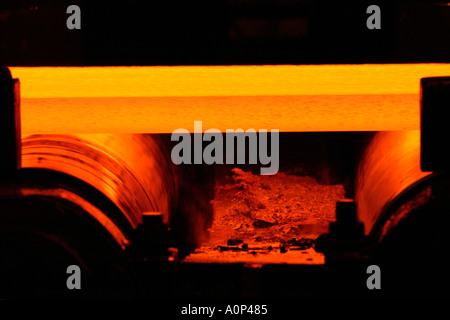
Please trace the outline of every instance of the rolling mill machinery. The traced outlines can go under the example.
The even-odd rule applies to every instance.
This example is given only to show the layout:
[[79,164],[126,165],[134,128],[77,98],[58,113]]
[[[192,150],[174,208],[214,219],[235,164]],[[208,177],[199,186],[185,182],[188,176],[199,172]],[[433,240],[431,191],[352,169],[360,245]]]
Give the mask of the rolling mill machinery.
[[[2,177],[2,260],[1,264],[2,294],[11,297],[22,295],[55,297],[63,292],[60,288],[66,287],[60,273],[55,268],[77,264],[87,276],[84,284],[88,297],[132,297],[139,293],[160,296],[169,286],[166,281],[172,276],[161,276],[160,273],[168,272],[178,260],[178,254],[183,254],[195,247],[210,222],[212,214],[209,201],[191,203],[192,198],[200,193],[198,186],[208,185],[211,178],[204,173],[191,170],[183,172],[173,166],[167,151],[158,137],[139,135],[32,135],[21,139],[19,81],[11,78],[9,70],[2,69],[2,81],[2,146],[4,151]],[[173,231],[179,228],[179,236],[183,244],[174,248],[170,247],[169,234],[169,224]],[[138,284],[142,279],[135,278],[141,268],[145,279],[154,267],[154,274],[147,280],[152,283],[150,291]],[[205,200],[211,198],[211,192],[201,190]],[[178,227],[173,223],[174,219],[181,223]],[[184,215],[183,210],[193,211]],[[149,270],[146,264],[153,265]]]
[[[255,298],[420,297],[448,297],[446,290],[448,283],[446,257],[449,240],[448,236],[450,191],[447,119],[446,109],[450,103],[450,77],[421,78],[421,130],[385,131],[351,135],[345,139],[333,138],[333,146],[355,148],[352,158],[333,158],[334,164],[330,170],[337,170],[344,163],[351,167],[336,180],[347,182],[345,195],[334,203],[335,215],[326,230],[313,240],[314,255],[302,262],[282,262],[287,248],[268,249],[277,257],[260,262],[224,261],[219,259],[199,260],[192,255],[204,243],[215,217],[213,206],[216,174],[210,165],[176,166],[170,159],[171,142],[165,135],[151,134],[44,134],[22,135],[20,114],[20,79],[13,79],[8,69],[3,67],[1,77],[0,256],[0,297],[131,298],[218,297]],[[67,266],[80,266],[82,276],[82,290],[67,290]],[[374,265],[381,269],[381,290],[369,290],[366,285],[368,267]],[[227,246],[215,247],[214,251],[249,251],[248,246],[237,247],[230,238]],[[284,139],[294,145],[307,135],[287,133]],[[257,219],[256,227],[268,229],[275,223]],[[303,248],[297,246],[289,251],[301,257]],[[250,256],[258,255],[256,248]]]

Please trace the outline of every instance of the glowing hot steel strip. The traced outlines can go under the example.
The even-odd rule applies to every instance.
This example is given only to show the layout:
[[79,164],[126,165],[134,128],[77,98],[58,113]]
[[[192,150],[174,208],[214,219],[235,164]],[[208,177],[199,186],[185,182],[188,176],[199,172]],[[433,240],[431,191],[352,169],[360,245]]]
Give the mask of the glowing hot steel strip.
[[203,129],[216,128],[222,131],[229,128],[279,129],[283,131],[358,131],[413,130],[419,128],[419,81],[421,77],[450,75],[450,64],[404,64],[398,65],[242,66],[123,67],[67,67],[11,68],[13,76],[21,79],[22,97],[22,126],[24,134],[41,133],[170,133],[179,127],[193,131],[193,120],[203,120]]
[[10,68],[13,76],[22,79],[22,98],[103,97],[160,97],[225,96],[311,95],[398,94],[419,93],[419,78],[426,76],[448,75],[450,71],[450,64],[390,64],[386,65],[321,65],[299,66],[288,65],[270,66],[194,66],[160,67],[65,67]]

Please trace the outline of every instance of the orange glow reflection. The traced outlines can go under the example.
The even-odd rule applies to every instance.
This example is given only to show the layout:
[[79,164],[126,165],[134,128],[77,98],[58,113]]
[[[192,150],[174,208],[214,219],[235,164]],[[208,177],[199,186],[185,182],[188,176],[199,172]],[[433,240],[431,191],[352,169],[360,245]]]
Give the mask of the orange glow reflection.
[[367,150],[358,171],[356,190],[356,199],[358,206],[358,212],[359,218],[365,225],[365,232],[368,233],[382,212],[384,206],[388,204],[406,188],[422,178],[432,173],[430,172],[423,172],[420,168],[420,131],[414,131],[392,132],[379,132],[374,138]]
[[22,195],[26,197],[29,196],[40,196],[53,197],[68,200],[78,205],[89,213],[95,219],[106,229],[107,229],[122,249],[126,249],[130,242],[129,241],[122,232],[103,212],[79,196],[74,193],[64,189],[36,189],[22,188],[21,191]]
[[170,207],[175,187],[168,164],[157,142],[148,136],[138,135],[122,135],[94,134],[92,135],[36,135],[26,136],[22,141],[22,167],[27,168],[40,168],[53,170],[73,176],[91,185],[108,197],[125,215],[131,225],[135,227],[142,222],[142,212],[157,211],[162,213],[165,224],[169,222]]

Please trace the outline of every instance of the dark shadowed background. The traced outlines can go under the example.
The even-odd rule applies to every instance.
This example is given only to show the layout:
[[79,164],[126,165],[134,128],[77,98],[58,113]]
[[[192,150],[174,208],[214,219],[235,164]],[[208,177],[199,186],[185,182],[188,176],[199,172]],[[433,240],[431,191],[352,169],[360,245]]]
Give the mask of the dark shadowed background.
[[[383,63],[426,62],[450,62],[450,7],[446,1],[369,1],[349,0],[339,1],[321,0],[195,0],[185,1],[163,0],[90,0],[1,0],[0,5],[0,63],[11,66],[58,65],[211,65],[253,64]],[[71,3],[81,7],[81,30],[68,30],[66,26],[67,8]],[[368,30],[366,26],[367,15],[366,10],[371,3],[381,7],[381,30]]]

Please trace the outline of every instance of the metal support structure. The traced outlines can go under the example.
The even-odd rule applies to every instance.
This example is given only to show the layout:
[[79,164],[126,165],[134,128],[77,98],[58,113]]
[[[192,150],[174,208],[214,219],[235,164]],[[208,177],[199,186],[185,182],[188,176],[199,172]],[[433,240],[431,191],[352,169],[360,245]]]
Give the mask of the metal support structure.
[[421,161],[420,166],[423,171],[446,171],[450,166],[450,154],[448,151],[448,145],[450,138],[448,111],[450,108],[450,77],[430,77],[421,79]]
[[8,68],[2,67],[0,69],[0,179],[7,179],[15,176],[21,166],[21,131],[20,108],[20,83],[18,79],[13,79]]

